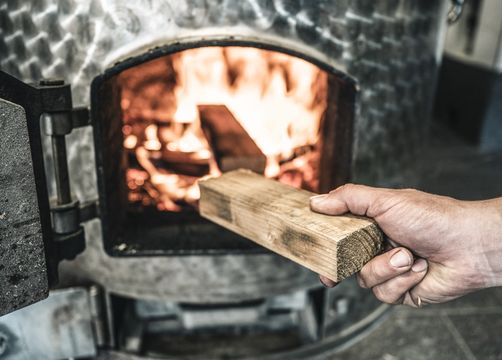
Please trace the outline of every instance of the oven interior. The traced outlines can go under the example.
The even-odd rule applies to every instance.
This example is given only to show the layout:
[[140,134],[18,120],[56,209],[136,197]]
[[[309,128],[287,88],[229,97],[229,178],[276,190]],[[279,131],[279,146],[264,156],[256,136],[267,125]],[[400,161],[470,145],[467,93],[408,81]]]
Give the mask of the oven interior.
[[92,87],[92,119],[94,123],[98,179],[105,248],[111,255],[170,255],[263,252],[262,248],[200,217],[197,212],[198,180],[239,168],[246,168],[287,184],[315,192],[324,192],[347,181],[350,174],[352,131],[355,105],[356,85],[350,78],[323,63],[287,50],[253,45],[218,45],[157,50],[119,64],[94,80]]

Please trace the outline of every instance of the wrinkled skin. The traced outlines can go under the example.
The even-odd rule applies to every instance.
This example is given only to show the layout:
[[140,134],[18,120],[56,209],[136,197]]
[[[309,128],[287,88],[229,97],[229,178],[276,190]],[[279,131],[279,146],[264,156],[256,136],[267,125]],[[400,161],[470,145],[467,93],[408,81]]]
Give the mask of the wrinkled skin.
[[[374,188],[360,185],[347,184],[329,193],[311,198],[311,207],[313,211],[331,215],[340,215],[348,212],[373,218],[378,224],[389,239],[387,251],[377,256],[365,265],[357,275],[360,286],[371,289],[379,300],[392,304],[404,304],[417,307],[427,304],[445,302],[477,290],[489,287],[502,285],[502,198],[483,201],[460,201],[452,198],[434,195],[410,189],[400,190]],[[322,276],[321,281],[327,286],[336,286],[334,282]]]

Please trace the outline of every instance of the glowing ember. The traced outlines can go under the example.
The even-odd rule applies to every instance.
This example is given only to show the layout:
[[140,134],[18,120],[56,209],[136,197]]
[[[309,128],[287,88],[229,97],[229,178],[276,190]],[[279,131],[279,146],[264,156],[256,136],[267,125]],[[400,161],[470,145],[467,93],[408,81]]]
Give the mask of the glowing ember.
[[197,180],[204,176],[221,174],[214,147],[214,136],[209,140],[207,130],[203,127],[199,110],[199,105],[224,105],[238,122],[248,138],[252,139],[266,159],[264,174],[295,186],[314,190],[318,187],[319,139],[320,126],[326,106],[327,75],[317,67],[301,59],[280,53],[252,48],[234,47],[209,47],[188,50],[141,65],[123,72],[120,76],[122,95],[121,103],[124,119],[124,147],[129,153],[129,168],[127,172],[127,183],[130,202],[167,211],[180,211],[195,204],[199,196]]

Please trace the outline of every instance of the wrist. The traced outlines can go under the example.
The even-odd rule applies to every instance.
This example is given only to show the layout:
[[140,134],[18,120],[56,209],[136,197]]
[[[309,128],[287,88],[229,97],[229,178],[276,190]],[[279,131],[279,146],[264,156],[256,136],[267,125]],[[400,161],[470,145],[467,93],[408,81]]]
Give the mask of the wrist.
[[502,286],[502,197],[495,199],[476,202],[474,208],[475,214],[474,218],[476,235],[474,239],[480,244],[480,269],[484,274],[485,287]]

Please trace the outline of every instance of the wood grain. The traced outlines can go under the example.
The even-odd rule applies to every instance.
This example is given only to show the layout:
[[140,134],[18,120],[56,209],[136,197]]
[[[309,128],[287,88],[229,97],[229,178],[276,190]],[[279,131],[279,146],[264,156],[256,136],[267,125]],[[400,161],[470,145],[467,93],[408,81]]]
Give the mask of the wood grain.
[[212,178],[199,182],[201,196],[199,206],[201,215],[206,218],[306,267],[337,282],[360,270],[364,264],[381,251],[383,240],[382,233],[376,224],[368,218],[352,216],[330,216],[311,212],[308,199],[315,194],[288,186],[246,170],[237,170],[225,174],[217,178]]

